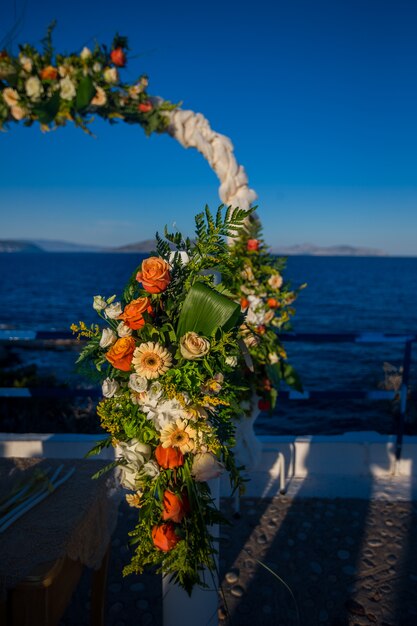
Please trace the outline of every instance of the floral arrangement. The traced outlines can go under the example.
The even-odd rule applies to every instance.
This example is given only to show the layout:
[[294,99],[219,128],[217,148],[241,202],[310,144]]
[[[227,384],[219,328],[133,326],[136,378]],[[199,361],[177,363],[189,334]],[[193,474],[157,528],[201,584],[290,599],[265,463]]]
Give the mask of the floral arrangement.
[[0,129],[10,122],[23,122],[27,127],[38,121],[44,132],[72,121],[88,133],[88,123],[97,115],[112,122],[118,119],[141,125],[147,134],[164,131],[168,124],[168,120],[163,111],[172,110],[176,106],[157,98],[152,98],[147,94],[148,78],[143,74],[132,84],[121,82],[119,71],[127,65],[128,42],[126,37],[116,35],[110,48],[98,44],[91,50],[85,46],[80,52],[67,55],[55,53],[52,43],[53,22],[42,41],[43,47],[41,51],[28,44],[19,46],[20,52],[16,57],[4,50],[0,52]]
[[279,332],[289,330],[291,317],[296,313],[293,305],[299,292],[305,285],[296,290],[292,290],[288,282],[284,281],[283,274],[286,264],[286,259],[273,257],[263,239],[261,223],[256,214],[252,213],[245,222],[245,226],[230,247],[230,253],[238,265],[238,271],[234,274],[225,276],[225,283],[235,299],[240,303],[241,309],[245,316],[241,329],[241,337],[246,348],[243,353],[247,365],[241,364],[249,391],[246,395],[245,405],[251,410],[248,401],[253,393],[259,397],[259,409],[266,411],[272,410],[275,406],[279,388],[282,381],[301,392],[302,386],[297,373],[288,361],[286,352],[279,339]]
[[134,555],[123,573],[140,572],[147,566],[156,566],[190,592],[194,584],[201,583],[201,572],[204,567],[214,570],[214,548],[208,527],[222,519],[212,499],[207,481],[228,470],[234,489],[241,487],[241,479],[233,460],[234,420],[241,411],[239,405],[244,388],[233,380],[239,353],[239,328],[242,321],[240,306],[225,294],[223,284],[215,285],[217,273],[228,279],[237,271],[238,259],[230,253],[226,238],[237,235],[250,211],[220,207],[214,218],[208,209],[196,216],[196,239],[192,241],[178,233],[158,236],[156,253],[143,261],[135,271],[120,300],[95,295],[93,305],[105,326],[94,324],[89,328],[81,322],[72,326],[72,331],[89,340],[79,356],[79,362],[94,370],[102,381],[103,400],[98,404],[98,414],[109,437],[91,452],[96,454],[103,446],[116,445],[116,464],[120,469],[122,485],[128,489],[127,503],[138,510],[138,523],[130,533]]

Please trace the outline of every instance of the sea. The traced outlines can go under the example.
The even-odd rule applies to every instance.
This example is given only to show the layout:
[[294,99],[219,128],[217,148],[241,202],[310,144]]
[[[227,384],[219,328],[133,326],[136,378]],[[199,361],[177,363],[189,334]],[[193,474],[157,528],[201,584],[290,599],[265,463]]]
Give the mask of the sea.
[[[298,333],[382,333],[413,334],[417,333],[417,258],[369,257],[329,257],[293,256],[288,258],[284,276],[294,288],[306,283],[295,304],[296,312],[291,329]],[[398,416],[398,401],[350,400],[349,392],[357,390],[378,390],[390,383],[389,377],[400,370],[405,346],[392,343],[299,343],[289,342],[285,345],[290,363],[296,368],[306,391],[342,391],[346,397],[316,400],[287,400],[279,398],[273,415],[261,414],[255,429],[262,434],[335,434],[355,430],[374,430],[384,433],[396,432]],[[139,254],[66,253],[20,254],[0,254],[0,328],[67,331],[72,323],[82,320],[88,323],[99,321],[92,306],[93,295],[118,295],[144,256]],[[77,376],[74,370],[75,352],[21,350],[18,357],[25,363],[35,363],[42,373],[54,373],[58,379],[72,384]],[[417,391],[417,354],[414,354],[410,385],[411,390]],[[409,429],[417,422],[417,410],[410,400],[408,414]]]

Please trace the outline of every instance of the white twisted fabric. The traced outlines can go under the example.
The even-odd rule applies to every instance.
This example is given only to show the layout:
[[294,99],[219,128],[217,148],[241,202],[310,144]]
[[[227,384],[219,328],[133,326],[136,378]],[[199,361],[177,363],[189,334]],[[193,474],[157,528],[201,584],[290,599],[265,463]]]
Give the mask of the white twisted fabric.
[[[201,113],[196,113],[190,110],[177,109],[167,113],[171,121],[166,131],[185,148],[196,148],[208,162],[217,175],[220,181],[219,195],[222,202],[227,206],[237,207],[247,210],[257,198],[256,192],[249,188],[247,175],[243,166],[239,165],[235,157],[233,144],[229,138],[212,130],[208,121]],[[254,432],[253,425],[259,413],[257,399],[254,395],[251,402],[251,415],[236,422],[236,446],[234,450],[239,464],[245,465],[247,470],[252,470],[258,465],[261,455],[261,445]],[[229,243],[233,245],[233,240],[229,238]]]
[[185,148],[196,148],[204,157],[217,175],[220,181],[219,195],[222,203],[243,209],[248,209],[257,198],[256,192],[248,187],[248,179],[244,167],[238,164],[234,154],[234,146],[229,138],[212,130],[208,121],[201,113],[196,113],[190,110],[177,109],[168,113],[171,123],[166,131]]

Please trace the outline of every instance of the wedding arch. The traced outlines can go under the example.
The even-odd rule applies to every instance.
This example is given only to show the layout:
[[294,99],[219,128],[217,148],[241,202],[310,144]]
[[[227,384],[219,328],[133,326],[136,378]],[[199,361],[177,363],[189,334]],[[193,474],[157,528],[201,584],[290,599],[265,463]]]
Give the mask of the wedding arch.
[[[228,311],[221,324],[217,321],[209,328],[219,331],[231,319],[238,320],[241,312],[246,311],[247,328],[243,331],[235,322],[233,344],[236,355],[242,353],[247,366],[250,361],[250,350],[256,350],[262,340],[264,344],[259,378],[264,392],[269,394],[276,377],[290,381],[293,372],[287,369],[280,370],[286,352],[277,350],[276,328],[281,328],[290,315],[286,310],[295,298],[295,293],[280,289],[284,280],[271,260],[260,235],[260,225],[257,218],[250,224],[251,206],[258,196],[250,187],[244,167],[237,162],[232,142],[228,137],[213,130],[204,116],[148,94],[148,76],[142,75],[133,83],[122,82],[118,72],[126,66],[128,45],[127,38],[116,35],[111,46],[97,45],[91,50],[85,46],[81,52],[64,55],[55,52],[52,42],[53,25],[50,26],[40,51],[28,44],[20,45],[18,56],[0,50],[0,130],[16,123],[28,126],[39,124],[43,133],[71,122],[91,135],[89,128],[96,115],[112,123],[118,121],[141,126],[148,135],[153,132],[169,134],[185,148],[195,148],[207,161],[220,180],[219,195],[222,203],[228,207],[223,220],[221,207],[215,218],[206,210],[207,225],[195,218],[204,237],[215,232],[216,249],[228,248],[223,257],[242,254],[243,265],[236,264],[238,279],[242,284],[225,295],[202,284],[202,271],[196,271],[200,285],[178,309],[185,320],[192,302],[208,302],[206,293],[224,302],[218,310]],[[107,377],[103,384],[103,394],[109,401],[126,382],[126,372],[131,370],[133,354],[145,347],[149,351],[158,349],[152,358],[166,359],[162,374],[170,368],[172,360],[169,352],[151,341],[136,346],[132,333],[145,326],[155,312],[152,307],[171,282],[170,270],[177,278],[182,261],[175,258],[171,267],[170,246],[162,249],[169,262],[161,256],[143,261],[132,287],[123,314],[119,303],[95,295],[94,307],[98,311],[106,310],[104,317],[112,328],[104,329],[100,340],[95,331],[86,331],[96,351],[111,349],[99,356],[98,366],[107,360],[121,376],[121,385]],[[236,438],[240,452],[250,451],[244,462],[251,466],[260,450],[252,430],[252,424],[258,412],[258,398],[253,397],[245,410],[240,406],[248,419],[242,422]],[[181,352],[186,360],[193,361],[210,353],[210,342],[197,334],[201,329],[182,322],[171,328],[170,341],[192,339],[201,349],[196,355],[188,349]],[[213,407],[223,403],[212,398],[222,389],[224,377],[221,369],[215,376],[211,367],[210,386],[198,385],[200,395],[205,388],[205,401],[211,398]],[[143,465],[150,460],[150,443],[139,442],[126,432],[120,442],[130,453],[134,440],[141,450],[134,452],[142,459]],[[172,465],[172,459],[165,460],[165,449],[176,450],[174,442],[167,448],[164,441],[158,448],[164,459],[158,462],[161,468],[170,471],[184,465],[183,458]],[[236,240],[233,253],[219,235],[236,233],[236,223],[240,232],[246,231],[242,240]],[[205,601],[210,612],[218,600],[215,586],[210,601],[197,596],[197,615]],[[236,368],[238,361],[237,355],[227,362],[226,350],[222,347],[226,374]],[[233,407],[239,409],[240,396],[232,402],[223,402],[230,414]],[[156,263],[162,272],[155,284],[148,280],[154,275]],[[172,545],[160,549],[168,552],[181,540],[172,536]],[[129,321],[128,308],[134,306],[136,319]],[[217,477],[220,465],[214,465],[214,452],[211,471]],[[202,491],[207,512],[211,506],[206,492]],[[144,393],[137,380],[133,392]],[[186,506],[180,493],[179,502],[187,515]],[[167,239],[174,244],[176,235],[167,235]],[[138,298],[137,283],[144,284]],[[160,328],[163,342],[166,325]],[[269,373],[270,380],[265,381],[264,371]],[[195,478],[194,482],[205,482],[205,478]],[[213,549],[206,564],[212,563]],[[204,257],[211,262],[212,257],[207,253]],[[194,416],[195,420],[202,418],[198,412]],[[187,241],[191,257],[191,241]],[[252,285],[245,291],[246,281]],[[232,301],[229,293],[237,296]],[[184,447],[185,454],[192,450]],[[206,305],[206,310],[216,309]],[[124,321],[117,325],[115,319]],[[176,411],[185,411],[177,406]]]
[[224,205],[248,209],[258,196],[248,185],[248,180],[244,167],[237,162],[232,142],[228,137],[213,130],[208,121],[201,113],[182,109],[161,98],[149,95],[147,91],[148,77],[142,74],[133,85],[120,80],[119,70],[126,66],[128,45],[127,38],[116,35],[110,49],[97,45],[91,50],[85,46],[80,53],[65,55],[55,53],[52,42],[53,23],[42,41],[44,49],[40,52],[29,44],[21,45],[19,54],[14,56],[3,50],[0,55],[0,129],[12,123],[19,123],[29,126],[38,122],[43,132],[72,122],[87,132],[94,116],[99,116],[111,122],[120,121],[141,125],[147,134],[154,132],[166,132],[185,148],[196,148],[207,161],[220,180],[219,196]]

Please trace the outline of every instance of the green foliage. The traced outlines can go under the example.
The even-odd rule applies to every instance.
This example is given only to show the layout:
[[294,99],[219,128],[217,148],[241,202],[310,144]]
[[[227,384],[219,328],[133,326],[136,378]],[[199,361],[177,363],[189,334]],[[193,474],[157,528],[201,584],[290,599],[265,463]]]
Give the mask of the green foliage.
[[76,96],[76,101],[75,105],[78,112],[80,112],[88,106],[93,98],[96,90],[93,82],[90,76],[84,76],[80,81],[78,85]]
[[[0,57],[0,96],[5,88],[13,88],[17,93],[19,114],[0,97],[0,129],[10,123],[20,123],[29,126],[36,122],[40,123],[44,131],[52,127],[64,126],[70,121],[90,135],[92,134],[88,127],[94,116],[99,116],[111,123],[122,120],[128,124],[140,124],[148,136],[153,132],[164,132],[169,124],[169,119],[165,112],[175,109],[176,105],[158,98],[151,98],[146,91],[148,80],[143,74],[136,83],[131,84],[122,82],[111,58],[111,53],[105,45],[95,45],[94,49],[81,54],[73,52],[67,55],[56,53],[52,41],[52,35],[56,24],[54,21],[48,28],[42,43],[41,51],[28,44],[19,45],[21,55],[27,59],[23,65],[19,56],[4,54]],[[126,37],[117,34],[113,41],[112,48],[128,49],[128,42]],[[32,80],[32,91],[27,89],[27,80]],[[43,75],[45,68],[52,69],[52,74]],[[93,99],[98,93],[100,97],[92,104]],[[66,84],[62,85],[62,77]]]
[[240,306],[232,301],[227,297],[215,290],[200,282],[196,282],[191,288],[183,304],[177,330],[177,336],[182,337],[186,332],[193,331],[208,337],[212,336],[218,328],[226,330],[237,326],[240,315]]

